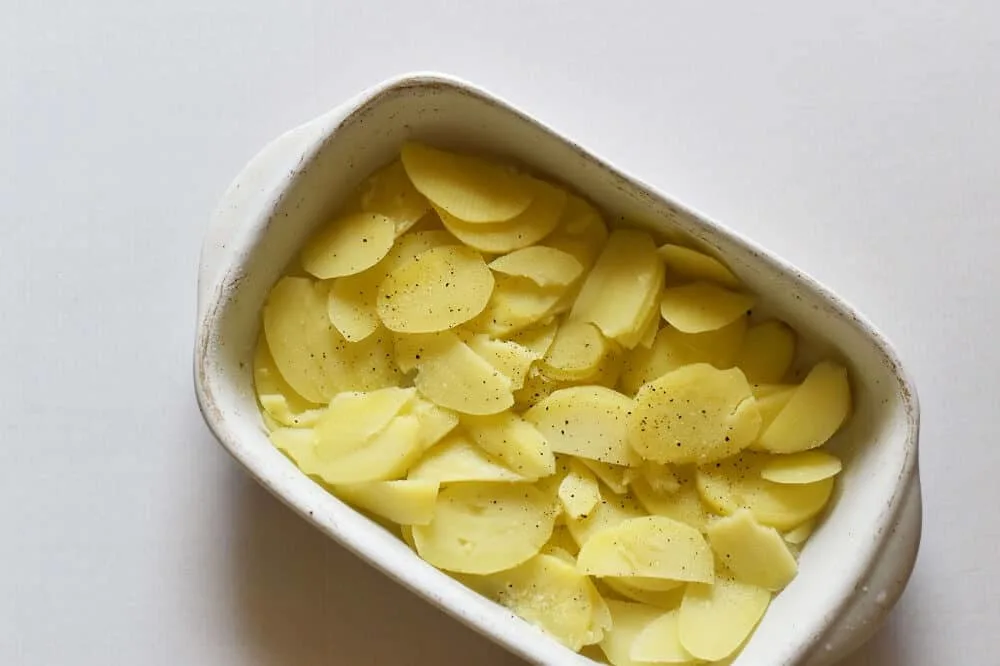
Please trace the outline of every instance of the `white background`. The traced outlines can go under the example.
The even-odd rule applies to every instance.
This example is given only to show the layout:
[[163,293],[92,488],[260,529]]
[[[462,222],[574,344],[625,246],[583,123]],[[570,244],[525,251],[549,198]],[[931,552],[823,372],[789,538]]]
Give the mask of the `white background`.
[[230,179],[267,140],[390,75],[413,69],[438,69],[464,77],[499,93],[620,166],[758,241],[825,282],[868,315],[894,340],[917,380],[923,407],[924,543],[912,583],[885,630],[851,664],[855,666],[1000,665],[1000,584],[995,565],[1000,538],[996,375],[1000,372],[1000,4],[988,2],[700,2],[265,2],[261,0],[53,1],[0,1],[0,522],[0,664],[283,665],[515,665],[520,663],[375,573],[313,530],[249,481],[207,433],[194,402],[191,373],[197,254],[208,214]]

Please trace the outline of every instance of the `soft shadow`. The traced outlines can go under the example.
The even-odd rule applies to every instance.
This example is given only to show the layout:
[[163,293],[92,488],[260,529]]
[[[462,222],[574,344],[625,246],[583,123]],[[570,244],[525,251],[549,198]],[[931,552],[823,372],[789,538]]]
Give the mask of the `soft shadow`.
[[308,666],[329,664],[395,666],[441,665],[524,666],[524,663],[447,616],[365,564],[312,527],[242,473],[229,481],[235,495],[233,561],[234,612],[244,641],[256,664]]

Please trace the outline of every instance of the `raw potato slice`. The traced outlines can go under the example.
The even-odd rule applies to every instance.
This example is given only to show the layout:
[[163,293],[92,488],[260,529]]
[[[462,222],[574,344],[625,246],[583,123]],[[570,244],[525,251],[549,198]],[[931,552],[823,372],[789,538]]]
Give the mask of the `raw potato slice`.
[[631,651],[636,639],[648,625],[663,615],[664,610],[643,604],[612,600],[608,600],[607,604],[612,616],[612,627],[605,635],[600,645],[608,660],[614,666],[648,666],[635,661],[631,657]]
[[713,462],[735,454],[751,443],[758,434],[761,419],[750,387],[740,369],[719,370],[707,364],[695,364],[675,370],[644,386],[636,395],[635,407],[629,420],[629,443],[642,457],[656,462],[681,464]]
[[727,287],[736,288],[741,287],[738,279],[721,261],[698,251],[680,245],[668,244],[659,248],[659,252],[671,274],[691,280],[707,280]]
[[709,515],[703,506],[693,478],[685,478],[685,482],[679,486],[675,492],[669,493],[661,493],[654,491],[645,478],[641,477],[633,481],[631,487],[635,496],[643,507],[652,515],[664,516],[684,523],[702,532],[706,530],[709,520]]
[[311,462],[301,461],[300,466],[305,473],[318,476],[329,484],[343,484],[398,479],[405,475],[406,471],[419,457],[422,451],[419,441],[419,423],[413,415],[396,416],[384,429],[359,448],[350,449],[333,445],[330,440],[318,441]]
[[595,601],[590,581],[578,572],[573,565],[555,556],[540,554],[515,568],[487,576],[463,576],[462,580],[479,593],[506,607],[525,620],[541,628],[572,650],[577,651],[585,645],[602,639],[603,631],[595,637],[592,626],[595,612]]
[[748,330],[735,364],[742,369],[748,380],[754,383],[777,383],[787,374],[795,355],[796,340],[794,331],[785,323],[773,319],[756,325]]
[[595,535],[606,529],[613,527],[629,519],[642,517],[646,514],[631,496],[627,495],[616,496],[603,493],[601,501],[587,517],[580,519],[566,518],[566,525],[575,542],[581,547]]
[[595,326],[589,323],[577,321],[568,321],[560,327],[541,364],[542,368],[546,375],[556,380],[575,381],[586,379],[595,373],[610,350],[609,344]]
[[696,584],[688,585],[679,611],[679,631],[682,644],[694,657],[711,661],[721,660],[734,653],[744,642],[762,617],[770,602],[771,593],[762,588],[745,584],[720,576],[713,585]]
[[582,545],[576,563],[581,572],[598,576],[638,576],[679,581],[712,582],[714,578],[714,562],[710,548],[698,531],[684,523],[660,516],[648,516],[627,520],[596,533]]
[[782,536],[787,543],[797,546],[803,544],[808,540],[815,528],[816,523],[815,519],[811,519],[787,532]]
[[467,342],[468,346],[478,355],[488,362],[497,370],[509,379],[514,390],[522,388],[526,377],[533,361],[536,360],[536,354],[530,349],[514,341],[496,340],[484,334],[470,336]]
[[[665,610],[673,610],[678,608],[682,600],[685,583],[676,581],[673,588],[659,591],[654,591],[637,587],[629,582],[635,578],[604,577],[601,582],[617,594],[627,599]],[[664,584],[672,581],[659,581]]]
[[490,414],[502,412],[514,404],[510,380],[474,352],[453,334],[448,333],[435,338],[421,357],[414,385],[423,396],[435,404],[466,414]]
[[312,426],[322,412],[322,406],[308,401],[298,394],[284,379],[279,372],[269,351],[263,335],[258,340],[254,360],[254,381],[259,403],[266,413],[282,426],[303,427]]
[[784,588],[797,575],[797,563],[781,536],[774,528],[761,526],[748,510],[740,510],[730,516],[715,520],[706,530],[712,549],[736,579],[742,582],[776,592]]
[[415,142],[405,142],[401,150],[401,159],[407,173],[415,188],[433,203],[461,220],[468,222],[494,222],[508,220],[525,211],[535,195],[529,179],[511,170],[476,157],[448,152]]
[[378,313],[386,327],[393,331],[411,333],[425,333],[447,330],[471,319],[484,310],[493,291],[494,280],[481,255],[470,249],[459,246],[441,246],[425,251],[392,271],[379,287],[377,302]]
[[626,393],[635,394],[642,385],[682,366],[698,363],[708,363],[720,369],[726,369],[733,366],[744,339],[746,328],[746,317],[744,316],[718,330],[688,335],[668,325],[659,330],[651,347],[647,349],[640,346],[629,352],[620,384]]
[[761,433],[757,443],[763,449],[778,453],[791,453],[808,450],[820,446],[830,439],[846,419],[851,407],[851,398],[846,369],[842,366],[829,362],[822,362],[815,366],[768,428]]
[[766,480],[781,484],[811,484],[835,476],[842,470],[842,464],[840,460],[832,455],[823,451],[813,450],[774,458],[764,465],[760,475]]
[[589,470],[577,461],[572,461],[570,465],[569,473],[564,477],[558,488],[558,497],[567,515],[577,519],[585,517],[590,514],[601,499],[600,491],[597,480]]
[[557,390],[524,413],[524,418],[535,425],[548,442],[554,452],[569,454],[613,464],[628,465],[636,462],[635,454],[629,447],[627,439],[627,423],[634,406],[632,399],[606,387],[588,385]]
[[482,332],[497,338],[509,337],[550,317],[561,298],[563,290],[556,288],[543,288],[526,279],[498,275],[491,299],[482,313],[468,324],[468,328],[473,331]]
[[606,337],[617,341],[627,348],[635,347],[644,332],[642,327],[651,308],[655,308],[656,300],[662,289],[664,270],[652,239],[648,233],[636,230],[618,229],[611,234],[603,251],[585,281],[571,311],[570,318],[595,324]]
[[428,524],[432,520],[436,498],[439,490],[439,484],[435,481],[421,481],[399,480],[354,484],[341,484],[333,487],[335,494],[345,501],[398,524]]
[[493,260],[488,266],[494,271],[517,277],[523,277],[531,280],[541,287],[556,286],[564,287],[573,283],[583,272],[583,265],[572,255],[558,249],[542,246],[533,246],[517,250]]
[[427,199],[416,190],[407,175],[401,160],[396,160],[377,171],[361,185],[361,206],[364,211],[383,215],[393,220],[397,237],[409,230],[432,208]]
[[691,663],[695,661],[695,657],[688,652],[681,643],[679,629],[679,611],[672,611],[662,615],[648,624],[634,639],[630,652],[630,658],[639,662],[654,662],[658,664],[680,664]]
[[556,468],[553,451],[541,433],[531,424],[512,412],[508,411],[494,415],[464,416],[460,419],[466,431],[479,447],[500,460],[516,473],[528,478],[534,479],[548,476],[554,473]]
[[462,482],[524,482],[526,478],[515,473],[493,459],[473,443],[465,433],[455,431],[432,448],[410,469],[407,478],[411,480],[435,481],[441,483]]
[[313,427],[316,434],[318,455],[325,458],[339,456],[363,447],[414,399],[416,390],[390,387],[370,392],[346,392],[337,394]]
[[699,468],[696,476],[699,492],[703,500],[715,511],[724,515],[730,515],[742,508],[748,509],[760,523],[782,530],[791,529],[812,518],[821,512],[830,498],[834,485],[833,477],[812,484],[798,485],[786,485],[773,483],[762,478],[761,471],[770,459],[765,455],[743,452],[739,456],[715,465],[708,465]]
[[700,333],[717,330],[731,323],[747,312],[754,305],[754,298],[746,294],[729,291],[710,283],[698,282],[664,290],[660,306],[661,315],[670,325],[684,333]]
[[438,209],[438,213],[446,229],[468,246],[487,253],[501,254],[528,247],[545,238],[557,225],[566,203],[566,195],[564,191],[541,181],[533,181],[534,199],[529,207],[522,213],[509,221],[486,224],[472,224],[450,215],[447,211]]
[[301,262],[304,269],[317,278],[324,279],[357,274],[373,266],[387,255],[395,240],[395,224],[390,218],[374,213],[355,213],[336,219],[312,239],[302,251]]
[[488,574],[512,568],[535,556],[550,537],[554,526],[554,508],[550,499],[529,484],[503,484],[469,483],[446,487],[439,492],[434,518],[428,526],[414,526],[413,534],[419,555],[430,564],[445,570],[459,573]]
[[598,479],[608,487],[613,492],[617,494],[625,494],[628,490],[629,480],[628,473],[631,468],[626,466],[612,464],[584,458],[578,458],[578,460],[592,471]]

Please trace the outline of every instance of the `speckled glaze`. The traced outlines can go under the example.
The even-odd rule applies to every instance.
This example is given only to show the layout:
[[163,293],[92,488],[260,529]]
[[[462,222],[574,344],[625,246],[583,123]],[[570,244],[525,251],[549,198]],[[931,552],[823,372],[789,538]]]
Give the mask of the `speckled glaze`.
[[368,173],[389,160],[404,139],[415,137],[445,145],[507,155],[584,193],[612,217],[623,217],[652,229],[679,236],[724,258],[753,291],[763,295],[769,309],[850,365],[856,404],[852,420],[830,445],[846,462],[834,503],[802,554],[799,575],[776,599],[734,666],[826,665],[835,663],[870,637],[895,603],[909,578],[920,539],[921,511],[917,456],[919,413],[916,393],[890,344],[863,317],[811,278],[730,230],[711,221],[603,161],[503,101],[463,81],[437,74],[414,74],[388,80],[270,143],[250,162],[226,192],[210,223],[200,265],[195,370],[197,397],[207,423],[225,448],[265,487],[324,532],[403,585],[531,663],[566,666],[593,664],[417,558],[399,539],[312,483],[269,443],[254,399],[251,362],[264,296],[305,239]]

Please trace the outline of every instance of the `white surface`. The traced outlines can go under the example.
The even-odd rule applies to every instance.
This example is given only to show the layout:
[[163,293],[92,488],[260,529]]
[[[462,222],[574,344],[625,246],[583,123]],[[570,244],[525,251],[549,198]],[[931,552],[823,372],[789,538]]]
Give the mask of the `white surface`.
[[1000,541],[993,378],[1000,369],[997,244],[1000,235],[1000,8],[990,3],[864,3],[733,3],[729,9],[648,3],[636,13],[576,3],[388,3],[266,2],[8,3],[0,24],[0,298],[4,318],[0,485],[0,664],[475,664],[512,666],[519,663],[355,561],[251,484],[210,438],[194,406],[190,368],[197,254],[206,218],[230,178],[265,141],[387,75],[413,69],[441,69],[480,82],[629,170],[798,264],[867,313],[895,342],[918,382],[923,408],[924,545],[913,581],[889,626],[850,666],[928,666],[1000,662],[1000,585],[992,556]]

